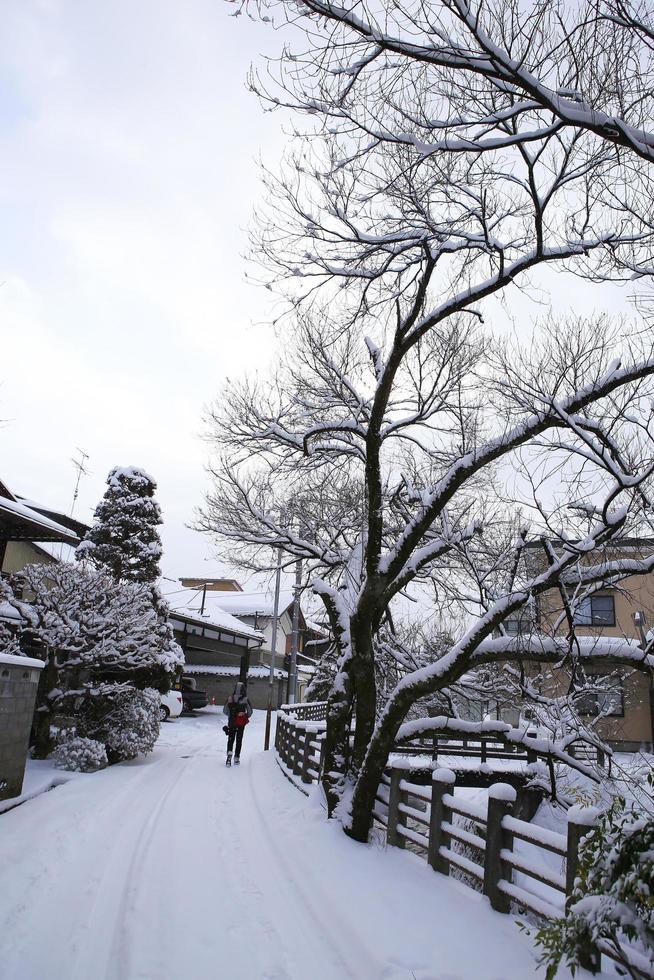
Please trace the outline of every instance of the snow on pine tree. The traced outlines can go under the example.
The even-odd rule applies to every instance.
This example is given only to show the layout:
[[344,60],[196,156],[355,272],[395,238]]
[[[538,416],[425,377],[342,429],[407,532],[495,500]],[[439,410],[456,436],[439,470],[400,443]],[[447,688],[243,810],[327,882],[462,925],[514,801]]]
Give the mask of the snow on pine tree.
[[76,551],[76,559],[90,561],[95,567],[107,569],[116,580],[154,583],[160,575],[159,562],[163,553],[158,528],[162,523],[160,507],[154,498],[157,483],[143,470],[134,466],[113,468],[106,479],[108,487],[94,514],[95,522]]
[[[181,649],[175,641],[173,632],[168,622],[169,608],[155,583],[160,575],[159,561],[163,552],[158,528],[162,523],[161,509],[154,498],[157,482],[142,469],[134,466],[113,468],[107,478],[108,489],[94,512],[95,522],[75,552],[76,560],[90,562],[94,567],[107,571],[117,582],[136,582],[145,584],[149,589],[150,601],[156,615],[156,624],[152,639],[157,644],[163,658],[170,657],[181,667],[184,661]],[[132,681],[139,687],[153,687],[163,693],[168,690],[175,678],[175,674],[159,669],[153,665],[146,677],[142,673]]]

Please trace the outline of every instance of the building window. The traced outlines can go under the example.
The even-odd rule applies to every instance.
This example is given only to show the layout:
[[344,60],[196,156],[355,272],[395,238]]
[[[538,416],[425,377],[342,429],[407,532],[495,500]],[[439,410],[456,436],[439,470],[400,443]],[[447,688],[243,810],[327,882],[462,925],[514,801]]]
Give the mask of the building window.
[[585,683],[596,689],[586,691],[582,690],[576,700],[576,706],[579,714],[594,717],[600,716],[617,717],[624,717],[624,697],[623,684],[620,678],[612,676],[592,674],[587,673]]
[[511,635],[528,634],[532,632],[535,624],[533,618],[527,613],[507,619],[504,623],[504,628],[507,634]]
[[614,597],[610,595],[594,595],[581,601],[575,612],[575,624],[582,625],[598,626],[602,627],[615,625],[615,608]]

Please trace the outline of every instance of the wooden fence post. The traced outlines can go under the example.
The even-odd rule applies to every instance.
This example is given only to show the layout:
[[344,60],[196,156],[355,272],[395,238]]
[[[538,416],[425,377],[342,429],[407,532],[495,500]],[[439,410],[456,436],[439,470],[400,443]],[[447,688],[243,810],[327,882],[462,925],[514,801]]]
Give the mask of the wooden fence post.
[[307,730],[305,730],[305,738],[303,750],[301,779],[303,783],[308,784],[312,783],[312,778],[309,773],[309,768],[311,764],[310,756],[311,750],[311,733]]
[[295,726],[294,727],[294,734],[292,758],[292,770],[295,775],[301,776],[302,768],[302,757],[300,749],[301,729]]
[[453,815],[444,802],[444,795],[452,791],[455,783],[455,774],[450,770],[441,768],[434,771],[432,775],[432,782],[428,855],[428,863],[434,870],[446,875],[449,875],[449,862],[439,854],[440,846],[449,846],[450,838],[441,825],[446,821],[451,822]]
[[[566,915],[569,910],[579,863],[579,852],[581,840],[597,822],[598,814],[597,810],[592,807],[573,806],[568,811],[566,878]],[[580,958],[580,965],[594,974],[600,971],[601,965],[601,955],[589,939],[583,943]]]
[[405,847],[405,839],[403,835],[399,834],[397,829],[402,817],[399,808],[401,797],[400,783],[404,775],[402,771],[398,769],[391,769],[389,794],[387,825],[387,844],[401,848]]
[[279,715],[278,715],[276,720],[275,733],[275,750],[279,755],[279,753],[281,722]]
[[511,815],[516,798],[516,790],[507,783],[496,783],[489,788],[486,845],[485,851],[483,893],[488,896],[492,909],[507,914],[510,910],[510,898],[499,889],[500,880],[511,881],[511,867],[500,857],[503,849],[512,850],[513,836],[502,827],[503,817]]

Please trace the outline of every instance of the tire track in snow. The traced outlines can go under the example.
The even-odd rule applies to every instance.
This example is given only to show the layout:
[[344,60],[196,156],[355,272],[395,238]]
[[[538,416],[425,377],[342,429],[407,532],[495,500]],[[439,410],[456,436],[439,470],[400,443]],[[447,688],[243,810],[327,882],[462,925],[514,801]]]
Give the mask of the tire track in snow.
[[[117,814],[119,830],[109,847],[101,876],[97,882],[91,904],[84,911],[83,940],[75,949],[66,980],[86,980],[90,977],[99,978],[119,977],[123,980],[130,975],[126,972],[115,972],[115,961],[123,955],[128,948],[129,936],[124,927],[125,906],[130,890],[134,887],[135,873],[141,860],[141,852],[149,847],[149,840],[168,798],[178,782],[182,766],[178,762],[170,773],[170,759],[162,759],[156,763],[145,782],[133,787],[132,798],[125,807],[121,805]],[[121,954],[121,942],[126,943]],[[106,818],[106,811],[100,815]]]

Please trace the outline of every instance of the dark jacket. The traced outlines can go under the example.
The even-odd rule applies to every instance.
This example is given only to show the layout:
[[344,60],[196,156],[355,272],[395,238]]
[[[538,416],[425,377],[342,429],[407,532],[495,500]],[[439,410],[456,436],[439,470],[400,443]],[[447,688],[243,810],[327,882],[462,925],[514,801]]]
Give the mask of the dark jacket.
[[247,696],[243,691],[239,682],[237,689],[227,700],[223,708],[223,712],[227,717],[227,726],[230,728],[237,728],[235,720],[237,714],[244,711],[247,713],[248,718],[251,716],[253,711],[252,706]]

